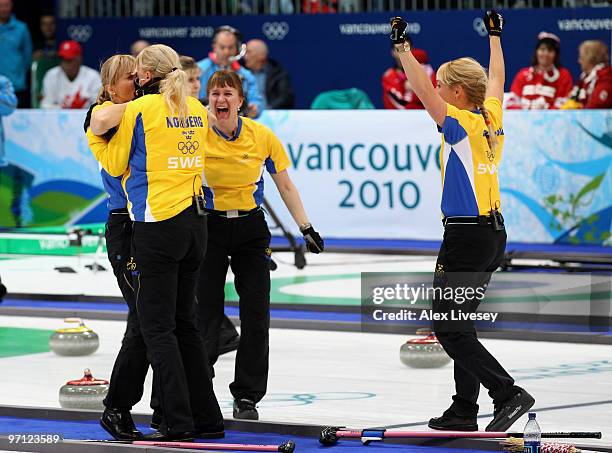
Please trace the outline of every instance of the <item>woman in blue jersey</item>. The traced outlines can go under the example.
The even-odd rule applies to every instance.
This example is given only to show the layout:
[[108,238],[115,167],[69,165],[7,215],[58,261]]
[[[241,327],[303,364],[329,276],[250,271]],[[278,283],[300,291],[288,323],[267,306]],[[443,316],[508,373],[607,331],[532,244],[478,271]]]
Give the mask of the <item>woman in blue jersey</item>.
[[[104,401],[105,409],[100,421],[102,427],[118,440],[137,440],[143,435],[136,429],[130,414],[131,408],[140,401],[143,391],[143,385],[149,366],[144,341],[141,335],[132,280],[132,274],[128,264],[131,257],[131,246],[132,224],[127,208],[127,200],[121,182],[121,176],[113,177],[101,168],[102,183],[108,195],[107,206],[109,210],[105,233],[108,257],[123,297],[128,306],[127,324],[121,347],[114,364],[108,393]],[[129,55],[115,55],[104,62],[101,67],[102,86],[96,103],[91,106],[84,124],[90,148],[95,156],[106,151],[108,141],[116,133],[116,128],[102,130],[100,124],[90,127],[90,120],[94,115],[94,123],[101,116],[108,116],[110,106],[122,112],[129,101],[134,98],[134,83],[135,59]],[[95,136],[93,130],[100,134]]]
[[[506,235],[501,214],[498,172],[504,140],[502,120],[502,106],[505,78],[503,54],[500,40],[504,21],[500,13],[489,11],[484,14],[484,22],[489,33],[490,57],[488,74],[480,64],[471,58],[462,58],[444,63],[437,72],[437,90],[432,87],[430,79],[412,54],[406,32],[407,22],[399,16],[391,20],[391,37],[409,82],[442,134],[441,162],[443,186],[441,207],[445,230],[435,269],[434,288],[448,290],[455,296],[444,300],[437,292],[432,304],[434,312],[448,316],[449,321],[434,321],[433,326],[439,341],[454,362],[455,393],[451,407],[441,416],[430,420],[429,427],[435,429],[477,431],[478,394],[481,383],[487,389],[494,404],[494,417],[487,427],[487,431],[505,431],[534,404],[535,400],[523,389],[515,385],[514,380],[478,340],[473,321],[456,322],[451,315],[476,310],[492,274],[502,262],[505,250]],[[465,302],[463,294],[474,295]]]
[[159,83],[159,94],[145,94],[127,105],[116,133],[109,142],[107,151],[95,156],[111,176],[122,176],[122,186],[126,194],[128,210],[133,221],[132,250],[134,259],[132,263],[136,300],[141,330],[154,373],[154,386],[158,392],[163,415],[159,431],[153,439],[164,440],[223,437],[223,420],[208,371],[207,358],[196,323],[195,287],[206,244],[206,224],[200,190],[204,165],[203,155],[208,132],[207,110],[196,99],[187,96],[187,76],[180,66],[179,58],[175,51],[165,45],[153,45],[143,50],[136,59],[138,84],[143,88]]
[[290,213],[304,236],[307,247],[311,252],[320,253],[324,248],[323,240],[309,222],[298,191],[286,171],[290,165],[290,161],[281,142],[270,129],[248,118],[239,117],[239,111],[245,99],[240,78],[234,71],[217,71],[208,80],[206,90],[210,108],[217,120],[207,139],[204,190],[208,215],[209,235],[206,256],[201,268],[198,292],[199,325],[213,366],[219,354],[219,330],[224,318],[224,288],[229,266],[234,273],[234,282],[239,298],[241,332],[236,359],[234,382],[229,385],[234,399],[233,416],[240,419],[259,419],[256,405],[266,393],[268,373],[270,304],[270,234],[261,206],[264,195],[263,171],[269,173]]

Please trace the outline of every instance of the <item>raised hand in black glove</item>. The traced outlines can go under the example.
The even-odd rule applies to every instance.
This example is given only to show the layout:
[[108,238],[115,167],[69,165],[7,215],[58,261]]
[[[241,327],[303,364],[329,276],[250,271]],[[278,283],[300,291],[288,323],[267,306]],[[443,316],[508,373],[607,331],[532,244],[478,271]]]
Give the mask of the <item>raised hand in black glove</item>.
[[391,33],[390,38],[394,44],[401,44],[405,42],[407,36],[406,31],[408,23],[401,17],[397,16],[397,17],[392,18],[390,23],[391,27]]
[[483,17],[483,20],[487,31],[490,36],[496,36],[500,37],[502,33],[503,25],[504,27],[505,20],[501,14],[495,10],[489,10],[491,11],[486,11]]
[[312,253],[318,254],[324,251],[324,242],[319,233],[315,231],[313,227],[309,223],[305,228],[301,229],[303,235],[306,243],[307,249]]

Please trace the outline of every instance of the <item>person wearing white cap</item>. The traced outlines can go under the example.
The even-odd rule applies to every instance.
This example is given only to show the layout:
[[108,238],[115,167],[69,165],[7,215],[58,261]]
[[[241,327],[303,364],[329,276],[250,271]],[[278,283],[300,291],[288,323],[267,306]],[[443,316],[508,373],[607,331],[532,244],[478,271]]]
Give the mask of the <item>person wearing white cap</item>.
[[566,68],[562,67],[560,60],[560,38],[555,34],[543,31],[539,33],[535,50],[532,57],[531,65],[520,70],[515,77],[511,86],[511,92],[507,100],[506,109],[527,109],[531,110],[544,109],[558,109],[565,101],[573,87],[573,82],[571,74]]
[[87,107],[96,100],[101,82],[99,73],[92,68],[82,65],[82,48],[78,42],[69,40],[60,43],[58,55],[61,59],[60,65],[49,70],[45,75],[43,82],[42,98],[40,104],[42,109],[78,109]]

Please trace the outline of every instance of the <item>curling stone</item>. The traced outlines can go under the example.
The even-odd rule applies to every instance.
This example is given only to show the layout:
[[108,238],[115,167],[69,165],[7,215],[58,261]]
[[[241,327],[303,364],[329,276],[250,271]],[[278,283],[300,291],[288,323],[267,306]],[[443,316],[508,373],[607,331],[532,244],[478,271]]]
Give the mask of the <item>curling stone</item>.
[[421,338],[410,339],[400,347],[400,358],[401,362],[410,367],[415,368],[435,368],[442,367],[451,362],[451,358],[447,354],[442,347],[434,334],[430,331],[426,329],[419,329],[416,334],[425,335]]
[[94,353],[99,348],[99,337],[95,332],[86,326],[80,318],[66,318],[64,322],[74,323],[78,323],[78,327],[73,327],[58,329],[52,334],[49,340],[50,349],[55,353],[62,356],[82,356]]
[[68,381],[67,384],[62,386],[59,391],[59,401],[62,408],[104,410],[103,399],[107,396],[109,385],[109,381],[100,379],[95,379],[92,375],[90,369],[85,369],[83,378],[75,380]]

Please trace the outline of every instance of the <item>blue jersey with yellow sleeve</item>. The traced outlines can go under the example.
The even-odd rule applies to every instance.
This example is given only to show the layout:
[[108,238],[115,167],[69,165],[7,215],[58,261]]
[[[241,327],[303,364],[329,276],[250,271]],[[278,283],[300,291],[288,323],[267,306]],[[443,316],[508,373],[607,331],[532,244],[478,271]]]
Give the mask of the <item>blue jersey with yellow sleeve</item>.
[[290,162],[286,152],[281,142],[269,128],[248,118],[239,117],[236,132],[231,138],[227,136],[215,127],[209,132],[205,158],[205,169],[204,192],[207,209],[227,211],[232,210],[252,210],[263,202],[264,183],[263,176],[264,167],[271,175],[280,172],[290,167]]
[[442,134],[442,146],[440,156],[443,189],[441,207],[444,217],[488,215],[495,208],[500,208],[500,194],[498,178],[498,172],[504,141],[501,101],[493,96],[485,100],[484,104],[496,135],[498,144],[493,154],[486,139],[489,133],[481,112],[464,111],[447,103],[447,114],[443,125],[440,129]]
[[[111,210],[127,208],[127,199],[121,183],[122,176],[115,177],[111,176],[101,166],[101,175],[104,188],[109,196],[107,203],[107,208]],[[98,156],[102,156],[107,153],[108,141],[104,137],[95,135],[91,132],[91,128],[88,128],[86,134],[88,141],[88,145],[95,158],[99,161]],[[102,104],[97,105],[93,107],[93,111],[106,107],[114,103],[107,101]]]
[[108,151],[99,160],[106,171],[113,176],[123,175],[122,184],[127,197],[130,214],[134,221],[154,222],[166,220],[180,213],[192,204],[194,194],[199,192],[204,164],[204,146],[208,132],[208,127],[206,110],[196,98],[188,97],[188,116],[182,119],[169,112],[165,101],[159,93],[144,96],[129,103],[126,109],[116,134],[108,143]]

